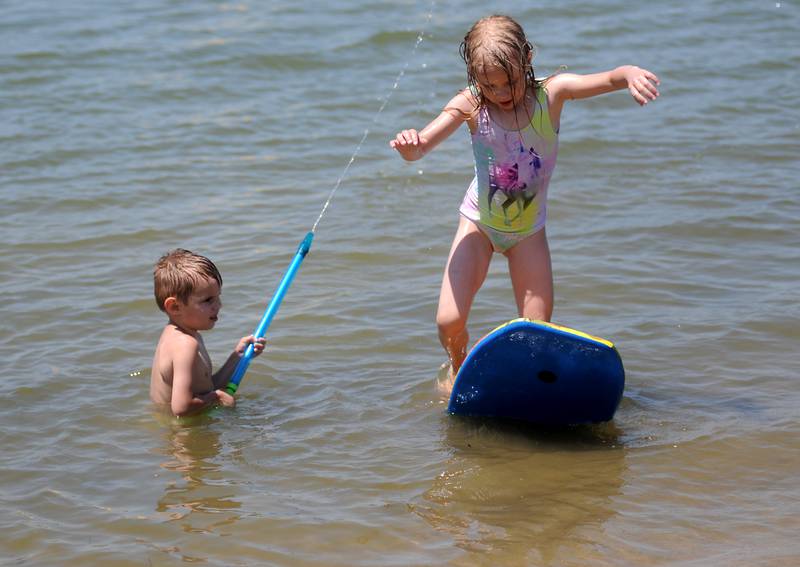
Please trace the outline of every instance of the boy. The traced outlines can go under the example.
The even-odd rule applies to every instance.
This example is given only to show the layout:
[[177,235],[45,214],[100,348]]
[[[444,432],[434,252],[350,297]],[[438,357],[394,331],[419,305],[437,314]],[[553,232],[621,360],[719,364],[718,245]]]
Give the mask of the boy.
[[151,373],[150,396],[154,404],[169,406],[175,417],[194,414],[216,403],[229,407],[235,406],[235,399],[222,389],[228,382],[239,360],[250,343],[254,344],[254,357],[263,352],[265,338],[255,339],[252,335],[242,338],[223,366],[213,375],[211,361],[199,331],[211,330],[216,323],[221,305],[220,298],[222,279],[217,267],[207,258],[183,249],[176,249],[161,257],[154,268],[154,291],[157,304],[168,316],[169,320],[162,333],[155,351]]

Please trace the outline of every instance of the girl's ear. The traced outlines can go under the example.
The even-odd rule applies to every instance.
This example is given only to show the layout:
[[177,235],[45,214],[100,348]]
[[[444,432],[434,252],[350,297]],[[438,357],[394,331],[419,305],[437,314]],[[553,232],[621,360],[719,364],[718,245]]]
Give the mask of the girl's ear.
[[176,297],[169,296],[164,301],[164,306],[165,312],[169,315],[177,314],[180,310],[180,303]]

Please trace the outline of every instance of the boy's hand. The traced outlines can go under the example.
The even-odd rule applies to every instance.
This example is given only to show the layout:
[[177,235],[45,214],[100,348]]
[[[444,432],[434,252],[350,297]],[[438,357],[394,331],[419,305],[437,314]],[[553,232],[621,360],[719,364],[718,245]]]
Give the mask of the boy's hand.
[[656,75],[648,70],[632,66],[625,74],[629,91],[638,104],[642,106],[655,99],[660,95],[656,87],[661,82]]
[[249,344],[253,344],[253,350],[254,348],[253,357],[258,356],[264,350],[266,339],[263,337],[257,339],[252,335],[242,338],[236,346],[235,351],[239,357],[243,356]]
[[235,407],[236,402],[234,397],[223,390],[216,390],[215,393],[216,393],[219,404],[225,407]]
[[416,129],[408,129],[398,133],[395,138],[389,142],[390,147],[398,151],[405,160],[410,161],[420,157],[422,149],[421,146],[427,143],[426,139],[420,136]]

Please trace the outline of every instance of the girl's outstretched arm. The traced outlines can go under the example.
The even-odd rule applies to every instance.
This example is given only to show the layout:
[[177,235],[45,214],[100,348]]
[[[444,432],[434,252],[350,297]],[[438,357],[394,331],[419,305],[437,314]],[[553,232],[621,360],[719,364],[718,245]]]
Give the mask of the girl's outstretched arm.
[[648,102],[656,99],[659,95],[657,87],[660,83],[659,79],[653,72],[631,65],[625,65],[609,71],[586,75],[581,75],[566,73],[556,75],[546,82],[546,87],[552,100],[560,106],[566,100],[587,98],[622,89],[627,87],[631,95],[638,104],[644,105]]
[[457,130],[462,123],[471,119],[476,106],[474,98],[468,91],[463,91],[450,100],[442,112],[421,131],[410,129],[402,130],[388,143],[407,161],[414,161],[421,158]]
[[655,74],[647,70],[631,65],[625,65],[609,71],[586,75],[581,75],[569,73],[558,74],[545,80],[545,87],[547,91],[549,110],[552,123],[557,130],[560,124],[560,117],[564,102],[568,100],[587,98],[622,89],[627,87],[631,95],[638,104],[644,105],[649,101],[655,100],[659,95],[657,87],[661,82]]

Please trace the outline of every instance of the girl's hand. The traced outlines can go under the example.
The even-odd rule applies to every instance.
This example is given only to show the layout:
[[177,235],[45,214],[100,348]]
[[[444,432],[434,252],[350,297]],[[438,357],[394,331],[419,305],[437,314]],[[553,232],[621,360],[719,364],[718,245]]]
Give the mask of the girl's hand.
[[239,357],[243,356],[249,344],[253,344],[254,351],[253,356],[255,357],[262,353],[265,347],[266,339],[263,337],[257,339],[252,335],[241,338],[235,349],[235,351]]
[[215,392],[217,396],[219,404],[225,407],[235,407],[236,402],[234,397],[229,394],[223,390],[216,390]]
[[655,74],[647,70],[632,65],[625,73],[625,77],[627,81],[628,89],[636,102],[642,106],[655,99],[660,95],[656,87],[661,82]]
[[405,160],[410,161],[417,159],[422,156],[422,150],[421,146],[427,143],[427,140],[419,135],[418,131],[413,129],[408,129],[398,133],[394,139],[390,141],[390,147],[398,151]]

